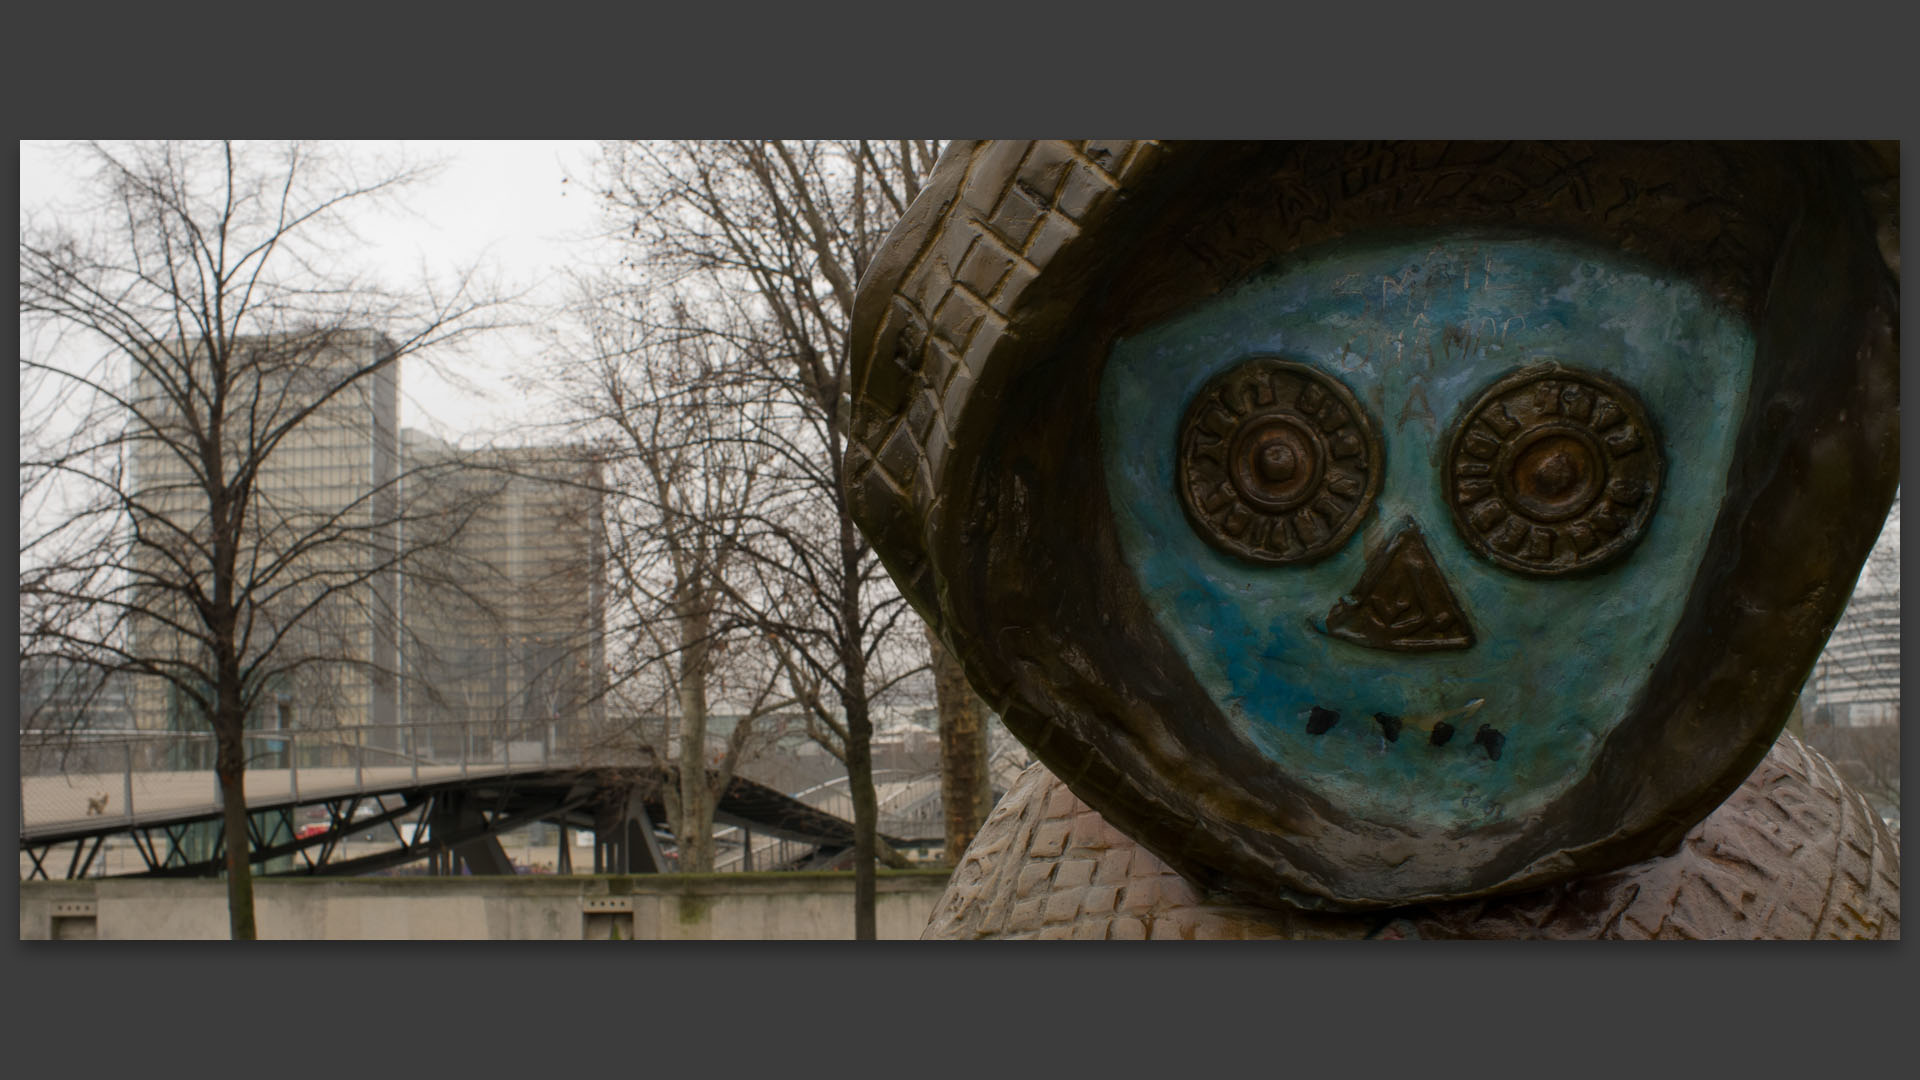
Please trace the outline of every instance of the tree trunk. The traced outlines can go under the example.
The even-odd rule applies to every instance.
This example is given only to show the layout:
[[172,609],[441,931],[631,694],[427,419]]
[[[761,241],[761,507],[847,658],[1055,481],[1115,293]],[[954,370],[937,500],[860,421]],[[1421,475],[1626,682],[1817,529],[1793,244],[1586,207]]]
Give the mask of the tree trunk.
[[987,708],[966,679],[960,666],[928,625],[926,632],[937,697],[941,754],[941,787],[945,824],[945,861],[955,867],[992,808],[992,790],[989,769]]
[[220,735],[217,740],[217,774],[222,794],[227,887],[231,938],[235,940],[255,940],[257,936],[250,864],[250,840],[244,789],[244,742],[236,735]]
[[709,786],[706,763],[708,707],[706,687],[709,617],[703,612],[681,616],[682,655],[677,696],[680,714],[679,818],[670,822],[680,854],[678,870],[688,873],[707,873],[713,870],[714,854],[712,839],[714,795]]
[[877,802],[874,786],[871,753],[871,722],[864,696],[850,696],[846,703],[848,740],[846,764],[849,781],[849,792],[854,812],[855,940],[875,940],[877,936],[876,904],[877,894],[876,864]]
[[[840,663],[845,678],[842,704],[846,719],[846,764],[854,818],[855,940],[877,939],[877,880],[876,875],[877,799],[874,787],[871,750],[872,724],[867,684],[867,656],[864,652],[860,571],[861,538],[841,499],[839,524],[842,565]],[[830,444],[835,463],[843,461],[840,434],[833,432]],[[835,483],[844,491],[845,477],[836,466]]]

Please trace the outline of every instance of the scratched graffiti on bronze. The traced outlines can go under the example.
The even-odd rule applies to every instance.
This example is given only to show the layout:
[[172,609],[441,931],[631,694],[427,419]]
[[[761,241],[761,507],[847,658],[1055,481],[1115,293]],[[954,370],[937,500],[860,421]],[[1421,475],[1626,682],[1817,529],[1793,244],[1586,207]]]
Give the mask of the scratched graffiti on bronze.
[[1312,562],[1336,551],[1349,539],[1371,505],[1381,480],[1381,445],[1375,424],[1345,385],[1309,365],[1268,357],[1249,360],[1209,382],[1190,404],[1179,430],[1179,485],[1182,504],[1197,533],[1217,549],[1256,563],[1285,564]]
[[1444,481],[1453,519],[1468,547],[1500,567],[1531,576],[1557,576],[1594,570],[1626,554],[1641,538],[1657,503],[1664,467],[1658,436],[1643,406],[1627,388],[1595,373],[1547,363],[1518,371],[1495,382],[1459,417],[1450,436]]

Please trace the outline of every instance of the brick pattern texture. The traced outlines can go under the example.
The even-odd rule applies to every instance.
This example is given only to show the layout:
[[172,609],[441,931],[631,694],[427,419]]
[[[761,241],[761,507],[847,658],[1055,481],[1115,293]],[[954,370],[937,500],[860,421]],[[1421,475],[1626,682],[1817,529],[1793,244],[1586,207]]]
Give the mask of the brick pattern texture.
[[[951,446],[950,419],[959,415],[1027,289],[1062,251],[1100,224],[1123,189],[1136,184],[1161,159],[1160,144],[1150,141],[1036,141],[970,143],[947,210],[928,222],[871,338],[854,344],[867,352],[860,360],[848,478],[868,531],[919,536],[934,518],[934,491]],[[921,564],[899,568],[908,594],[928,601],[933,594]],[[897,558],[915,559],[923,544],[881,544]]]
[[1488,899],[1355,914],[1260,909],[1204,896],[1150,853],[1113,828],[1038,763],[1025,771],[993,812],[964,856],[923,935],[923,939],[1233,939],[1446,938],[1459,939],[1897,939],[1899,935],[1899,853],[1895,837],[1825,759],[1785,733],[1760,766],[1725,804],[1692,830],[1675,852],[1618,871],[1542,890]]

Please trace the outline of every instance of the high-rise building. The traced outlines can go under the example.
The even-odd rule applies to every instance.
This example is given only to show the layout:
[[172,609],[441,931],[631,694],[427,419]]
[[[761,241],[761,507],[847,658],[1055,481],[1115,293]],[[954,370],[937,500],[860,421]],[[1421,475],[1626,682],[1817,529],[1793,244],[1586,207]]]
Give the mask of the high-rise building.
[[1881,534],[1862,569],[1849,603],[1828,641],[1802,694],[1809,711],[1801,728],[1808,744],[1820,751],[1890,824],[1900,821],[1900,659],[1899,576],[1900,503],[1897,495]]
[[[251,656],[272,647],[275,665],[294,669],[273,679],[251,722],[263,727],[392,724],[397,718],[398,372],[391,341],[373,331],[337,332],[242,339],[231,352],[238,375],[226,379],[224,471],[231,478],[239,461],[272,444],[258,471],[242,532],[236,574],[249,601],[241,614]],[[135,573],[176,580],[189,571],[207,588],[211,571],[204,552],[175,559],[209,537],[209,498],[196,477],[195,427],[205,430],[204,411],[190,424],[178,393],[164,393],[159,377],[142,368],[133,379],[134,400],[141,411],[129,464],[139,510],[135,525],[146,542],[133,551]],[[131,629],[139,655],[192,658],[200,644],[166,622],[197,627],[198,619],[177,593],[150,590]],[[131,706],[137,727],[205,730],[186,697],[163,678],[138,678]],[[211,394],[191,395],[195,410],[210,408]],[[202,359],[186,365],[209,387]],[[276,443],[267,434],[293,422]]]
[[1809,690],[1821,720],[1842,727],[1871,727],[1898,723],[1900,695],[1900,620],[1899,616],[1900,510],[1897,495],[1883,530],[1857,580],[1853,594],[1816,665]]
[[124,731],[131,723],[127,676],[118,672],[104,672],[90,665],[77,664],[58,657],[22,656],[19,666],[19,721],[21,730],[48,733],[103,732]]
[[597,726],[604,655],[605,560],[601,542],[600,470],[579,447],[528,447],[463,452],[425,433],[409,429],[403,435],[409,502],[417,508],[408,541],[418,546],[403,577],[403,711],[408,725],[435,724],[440,741],[478,736],[567,747]]

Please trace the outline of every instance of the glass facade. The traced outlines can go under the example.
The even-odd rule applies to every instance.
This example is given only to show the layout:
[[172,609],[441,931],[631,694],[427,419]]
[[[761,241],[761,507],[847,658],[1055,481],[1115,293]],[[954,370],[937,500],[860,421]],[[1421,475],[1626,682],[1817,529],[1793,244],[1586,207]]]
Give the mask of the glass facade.
[[[230,490],[251,459],[259,464],[242,520],[236,576],[246,597],[240,630],[257,656],[270,643],[280,661],[302,660],[256,713],[271,711],[273,722],[320,726],[390,723],[396,718],[398,526],[396,522],[398,366],[389,340],[368,331],[242,340],[231,350],[227,377],[214,379],[200,354],[142,368],[132,381],[138,417],[129,465],[135,497],[136,577],[134,588],[148,591],[140,606],[151,615],[131,626],[140,655],[173,657],[200,667],[199,617],[178,587],[190,581],[210,595],[211,493],[201,478],[205,456],[197,451],[217,402],[207,388],[222,384],[222,488]],[[162,678],[146,677],[135,687],[132,712],[138,728],[206,729],[197,704]],[[195,388],[187,397],[168,390],[181,385]]]
[[[405,620],[403,705],[406,724],[433,724],[449,738],[522,739],[562,748],[590,727],[598,709],[598,678],[604,662],[602,633],[604,560],[599,547],[599,472],[579,447],[495,449],[466,454],[421,432],[406,432],[408,522],[415,542],[430,553],[414,560],[403,579]],[[458,535],[441,543],[452,521],[465,524]]]

